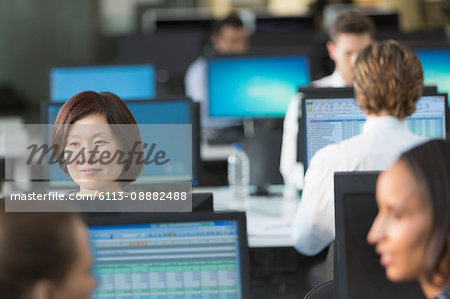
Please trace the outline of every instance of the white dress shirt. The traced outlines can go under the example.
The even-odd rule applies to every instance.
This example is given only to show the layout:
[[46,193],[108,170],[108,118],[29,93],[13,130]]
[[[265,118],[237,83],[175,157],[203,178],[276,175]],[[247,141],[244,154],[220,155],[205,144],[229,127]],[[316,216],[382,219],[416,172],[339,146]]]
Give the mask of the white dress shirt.
[[[283,133],[280,163],[280,172],[282,175],[285,187],[285,191],[289,194],[292,194],[298,190],[302,189],[303,183],[303,175],[304,171],[303,164],[297,161],[297,148],[298,126],[299,109],[301,109],[299,96],[295,95],[291,100],[286,113],[283,125]],[[332,74],[321,79],[311,82],[311,86],[316,87],[344,87],[346,86],[345,82],[339,74],[335,70]]]
[[238,119],[224,118],[209,118],[208,97],[208,62],[206,57],[201,56],[194,61],[187,69],[185,77],[185,90],[186,96],[190,98],[194,101],[200,103],[201,124],[203,128],[223,128],[242,125],[242,120]]
[[318,253],[326,247],[335,238],[334,203],[334,172],[341,171],[356,171],[385,170],[395,162],[401,153],[427,140],[428,139],[412,134],[408,129],[405,121],[401,121],[391,116],[383,116],[369,119],[365,122],[362,133],[344,141],[324,147],[314,155],[305,176],[304,187],[302,197],[297,209],[292,226],[292,237],[297,251],[307,255],[313,255]]
[[312,87],[333,87],[335,88],[344,87],[348,86],[344,80],[336,70],[331,74],[332,75],[326,76],[318,80],[312,81],[311,84]]

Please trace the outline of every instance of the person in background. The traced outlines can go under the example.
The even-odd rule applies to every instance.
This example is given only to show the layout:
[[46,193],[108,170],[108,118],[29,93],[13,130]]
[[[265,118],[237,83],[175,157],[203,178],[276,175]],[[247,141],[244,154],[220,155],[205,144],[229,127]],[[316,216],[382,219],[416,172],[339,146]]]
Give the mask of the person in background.
[[390,168],[381,174],[377,182],[376,197],[378,208],[378,213],[368,234],[367,239],[369,243],[376,245],[376,251],[380,256],[380,262],[386,269],[386,275],[388,279],[394,282],[418,279],[426,298],[446,299],[450,298],[450,140],[433,140],[427,143],[412,149],[402,154],[397,162]]
[[[329,40],[326,45],[329,56],[335,63],[335,71],[330,75],[311,83],[311,87],[340,87],[353,86],[354,66],[356,58],[361,51],[373,41],[375,29],[375,26],[372,20],[355,10],[345,10],[338,15],[335,21],[329,29]],[[303,167],[297,163],[297,153],[298,121],[300,101],[296,95],[290,103],[285,116],[283,133],[281,157],[280,162],[280,171],[283,177],[285,185],[301,190],[303,183]]]
[[329,29],[329,40],[326,45],[327,50],[330,57],[335,62],[335,69],[333,73],[311,83],[312,87],[344,87],[353,85],[354,69],[354,64],[359,53],[367,46],[371,43],[374,37],[375,30],[375,26],[372,20],[356,10],[345,10],[339,14],[334,22]]
[[218,21],[214,24],[210,38],[212,45],[212,53],[206,53],[195,60],[187,69],[185,77],[185,90],[186,96],[191,98],[192,100],[201,104],[201,121],[202,127],[209,128],[222,128],[231,126],[242,125],[242,121],[232,120],[215,120],[208,117],[208,89],[207,84],[208,80],[207,73],[207,57],[214,55],[225,55],[242,54],[246,52],[249,47],[249,33],[244,24],[238,15],[233,13],[223,20]]
[[5,200],[0,200],[0,290],[1,298],[16,299],[89,299],[97,283],[92,274],[92,260],[89,245],[89,240],[86,226],[77,214],[65,212],[55,213],[6,213],[4,209]]
[[406,125],[405,118],[415,113],[415,104],[422,94],[423,82],[423,71],[417,55],[410,49],[395,41],[373,42],[359,54],[355,64],[355,74],[354,85],[357,104],[367,117],[361,134],[336,144],[332,144],[321,149],[313,156],[305,176],[305,183],[301,200],[298,206],[292,225],[292,236],[295,248],[300,252],[307,255],[313,255],[318,253],[334,240],[335,234],[334,207],[334,189],[333,176],[336,171],[356,171],[383,170],[389,167],[394,163],[401,153],[421,143],[426,142],[425,138],[412,134]]

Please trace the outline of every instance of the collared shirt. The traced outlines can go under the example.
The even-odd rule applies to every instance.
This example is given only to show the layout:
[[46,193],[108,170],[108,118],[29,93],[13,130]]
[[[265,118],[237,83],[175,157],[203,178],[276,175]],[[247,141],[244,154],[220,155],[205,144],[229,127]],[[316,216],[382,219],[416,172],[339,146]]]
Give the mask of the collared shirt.
[[369,119],[365,122],[362,133],[339,143],[329,145],[319,150],[313,157],[305,176],[304,187],[302,197],[297,209],[292,226],[292,236],[296,249],[300,252],[307,255],[313,255],[318,253],[328,245],[335,237],[334,204],[334,172],[341,171],[355,171],[384,170],[391,166],[398,158],[401,153],[427,140],[428,139],[412,134],[409,130],[405,122],[391,116],[383,116]]
[[[298,162],[297,161],[297,147],[298,125],[298,120],[300,105],[300,101],[296,94],[291,100],[286,113],[283,125],[283,133],[280,163],[280,173],[282,174],[284,183],[287,189],[302,189],[303,183],[303,164]],[[311,82],[312,87],[345,87],[346,83],[338,73],[335,70],[332,74],[321,79]]]
[[312,87],[333,87],[337,88],[342,87],[346,87],[347,85],[343,78],[341,77],[339,73],[335,70],[331,75],[327,76],[324,77],[318,80],[312,81],[311,84]]
[[242,120],[238,119],[224,118],[210,118],[209,116],[208,85],[208,76],[207,72],[208,68],[208,62],[206,57],[201,56],[194,61],[188,68],[185,77],[185,90],[186,96],[190,98],[194,101],[200,103],[201,122],[202,128],[222,128],[242,125]]

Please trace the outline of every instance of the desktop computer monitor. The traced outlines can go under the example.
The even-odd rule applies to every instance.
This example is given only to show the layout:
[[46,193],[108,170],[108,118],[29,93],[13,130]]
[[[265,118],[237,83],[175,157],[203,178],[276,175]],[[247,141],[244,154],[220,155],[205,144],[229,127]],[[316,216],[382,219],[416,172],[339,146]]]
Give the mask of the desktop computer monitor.
[[283,118],[292,96],[296,94],[298,86],[307,86],[310,82],[310,76],[308,59],[304,56],[288,56],[244,57],[218,57],[209,59],[208,68],[209,111],[210,117],[247,118]]
[[[126,101],[127,106],[133,115],[140,129],[143,140],[152,140],[155,136],[159,136],[158,140],[165,144],[157,144],[167,150],[172,150],[176,151],[175,155],[180,158],[174,164],[169,167],[163,167],[157,168],[146,165],[136,182],[141,183],[160,181],[166,182],[177,181],[190,181],[198,178],[199,151],[197,147],[199,135],[195,132],[186,132],[183,140],[161,136],[154,132],[148,132],[148,129],[141,129],[147,125],[192,125],[192,131],[198,130],[198,114],[195,118],[195,112],[190,99],[156,99],[154,100],[134,100]],[[72,179],[63,172],[56,163],[47,168],[50,186],[57,187],[65,187],[73,183]],[[42,120],[44,124],[53,124],[60,109],[64,103],[45,102],[42,107]],[[187,145],[191,148],[182,148],[183,144]],[[177,127],[170,129],[177,130]]]
[[[445,93],[450,94],[450,47],[446,48],[438,48],[420,49],[416,49],[415,51],[419,58],[421,62],[424,73],[424,80],[425,84],[430,85],[437,85],[439,93]],[[450,107],[450,100],[447,105]]]
[[[330,144],[339,142],[362,133],[362,129],[365,122],[365,115],[361,109],[357,106],[352,89],[335,90],[329,89],[318,90],[314,92],[311,89],[302,101],[302,121],[304,133],[304,138],[299,141],[299,149],[303,143],[304,151],[304,160],[300,159],[305,162],[307,166],[315,153],[320,149]],[[417,135],[432,138],[445,138],[449,123],[449,111],[447,105],[447,95],[443,94],[435,94],[433,95],[425,95],[420,98],[416,104],[416,112],[411,116],[406,118],[406,122],[411,132]]]
[[241,212],[231,213],[181,213],[164,215],[137,213],[125,213],[117,217],[92,217],[87,221],[94,258],[94,273],[98,278],[99,284],[92,298],[243,298],[249,298],[248,246],[247,242],[245,213]]
[[375,248],[367,243],[367,234],[376,216],[378,210],[375,198],[376,183],[379,172],[338,172],[334,174],[335,197],[335,226],[336,230],[334,264],[335,298],[346,299],[354,299],[361,298],[370,299],[381,298],[414,299],[424,298],[417,282],[401,283],[393,283],[387,280],[385,270],[379,262],[380,258],[375,252]]
[[155,77],[155,68],[151,65],[110,65],[108,66],[91,66],[61,67],[53,68],[50,72],[50,97],[51,101],[59,102],[66,101],[74,95],[82,91],[89,90],[98,91],[108,91],[116,94],[124,100],[153,98],[156,96]]

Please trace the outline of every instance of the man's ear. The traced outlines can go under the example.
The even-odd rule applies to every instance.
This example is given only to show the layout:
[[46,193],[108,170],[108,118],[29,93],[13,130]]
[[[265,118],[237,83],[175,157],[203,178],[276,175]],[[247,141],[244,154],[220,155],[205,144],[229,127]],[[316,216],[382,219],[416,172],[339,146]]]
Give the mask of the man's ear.
[[335,50],[336,46],[334,42],[333,41],[329,41],[326,43],[326,47],[330,58],[334,61],[335,61]]
[[52,294],[54,285],[48,280],[39,280],[33,287],[31,291],[32,297],[34,299],[48,299],[52,298],[51,295]]

